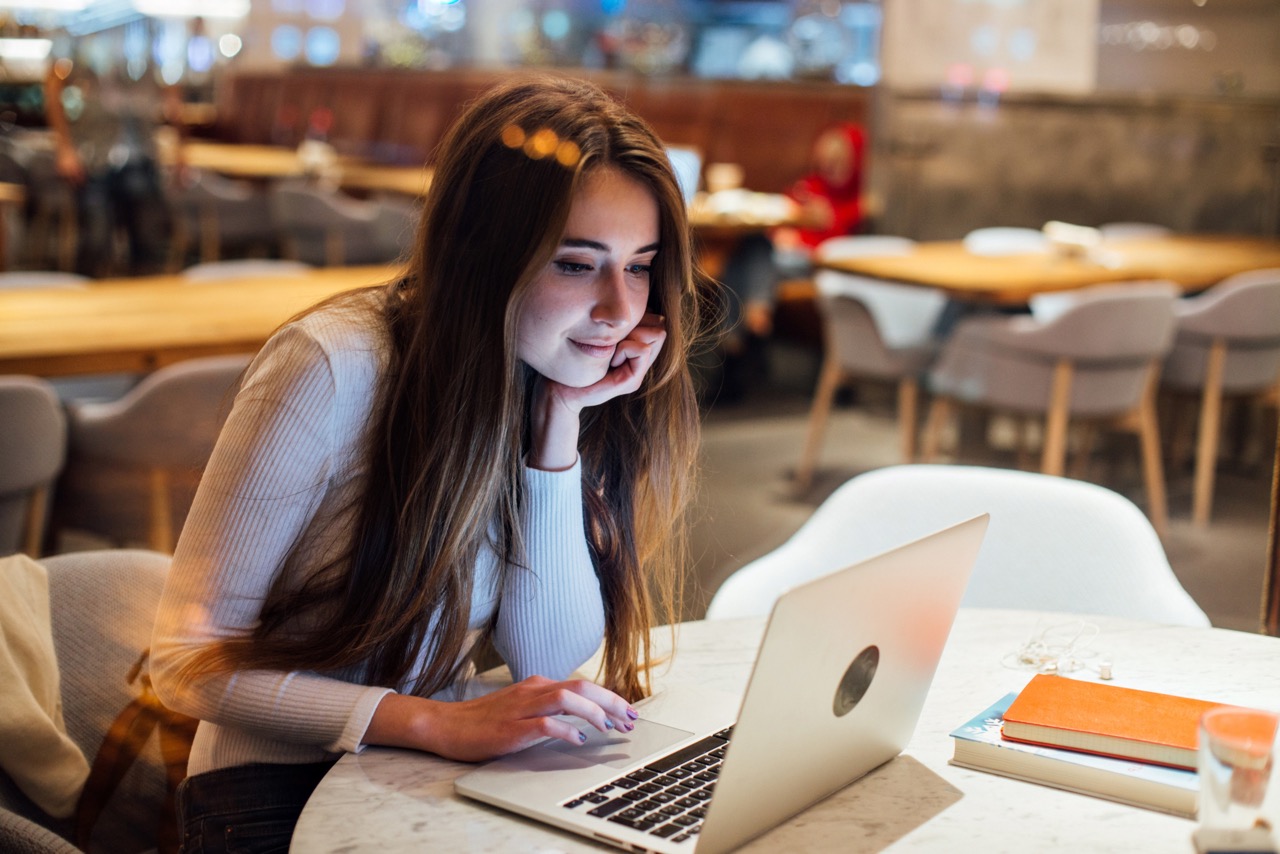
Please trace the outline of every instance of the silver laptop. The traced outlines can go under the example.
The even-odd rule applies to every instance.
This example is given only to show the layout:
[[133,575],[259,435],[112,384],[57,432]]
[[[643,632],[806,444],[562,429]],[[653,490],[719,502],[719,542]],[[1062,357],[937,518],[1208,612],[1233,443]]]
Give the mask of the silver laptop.
[[791,589],[776,601],[744,697],[677,688],[661,692],[640,705],[641,718],[632,734],[602,733],[587,726],[588,742],[579,746],[551,740],[477,768],[455,781],[459,793],[631,851],[715,853],[732,849],[770,829],[898,755],[912,735],[988,524],[986,514]]

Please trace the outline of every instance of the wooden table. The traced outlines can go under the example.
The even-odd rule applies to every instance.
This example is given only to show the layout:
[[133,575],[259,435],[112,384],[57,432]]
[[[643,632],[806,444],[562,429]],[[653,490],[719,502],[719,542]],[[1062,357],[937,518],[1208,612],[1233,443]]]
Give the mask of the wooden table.
[[[743,847],[750,852],[813,851],[976,852],[1086,851],[1090,852],[1191,851],[1192,820],[949,765],[953,747],[949,732],[1009,692],[1020,690],[1033,673],[1004,664],[1029,638],[1048,627],[1074,625],[1079,616],[1008,610],[960,609],[914,735],[902,755]],[[315,790],[299,820],[290,850],[310,854],[329,852],[593,852],[613,850],[459,796],[453,790],[453,780],[471,766],[407,750],[372,748],[343,756]],[[1113,663],[1114,684],[1264,708],[1280,708],[1280,681],[1275,678],[1280,639],[1219,629],[1176,627],[1109,617],[1084,617],[1100,629],[1092,648]],[[763,618],[683,623],[672,665],[655,673],[656,689],[690,683],[739,694],[744,690],[764,628]],[[657,628],[652,635],[659,652],[669,649],[669,631]],[[593,660],[581,672],[593,673]]]
[[[186,165],[211,171],[235,178],[260,181],[303,176],[307,171],[296,149],[276,146],[221,143],[206,141],[186,141],[182,149]],[[355,157],[342,156],[337,159],[338,182],[343,187],[350,190],[392,192],[413,196],[422,195],[429,183],[429,170],[422,166],[396,166],[372,163]]]
[[1034,294],[1073,289],[1101,283],[1150,279],[1170,279],[1190,293],[1205,289],[1229,275],[1246,270],[1280,266],[1280,240],[1226,236],[1183,235],[1161,238],[1120,242],[1102,246],[1089,257],[1069,257],[1052,252],[1006,256],[980,256],[969,253],[960,241],[918,243],[912,254],[822,261],[821,266],[872,277],[939,288],[958,300],[1006,305],[1025,305]]
[[75,289],[17,289],[0,291],[0,374],[65,375],[104,372],[142,372],[195,356],[256,351],[277,327],[299,312],[338,292],[390,280],[400,272],[394,265],[318,269],[295,275],[255,276],[216,282],[192,283],[178,275],[106,280]]

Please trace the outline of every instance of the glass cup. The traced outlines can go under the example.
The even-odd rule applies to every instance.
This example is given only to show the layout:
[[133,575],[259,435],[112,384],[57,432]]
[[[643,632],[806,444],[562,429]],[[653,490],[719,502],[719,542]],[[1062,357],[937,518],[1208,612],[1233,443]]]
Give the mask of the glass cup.
[[1274,817],[1266,814],[1277,797],[1267,797],[1275,762],[1275,737],[1280,715],[1265,711],[1231,707],[1219,707],[1206,712],[1200,719],[1198,756],[1199,792],[1199,824],[1202,829],[1229,831],[1269,830]]

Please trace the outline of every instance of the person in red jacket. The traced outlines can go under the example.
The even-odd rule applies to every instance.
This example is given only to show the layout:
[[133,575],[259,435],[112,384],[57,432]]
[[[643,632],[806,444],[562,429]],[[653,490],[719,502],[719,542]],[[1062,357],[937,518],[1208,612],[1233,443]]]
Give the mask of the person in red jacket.
[[796,181],[785,193],[801,207],[800,225],[775,228],[768,233],[744,239],[727,262],[722,277],[728,303],[726,314],[727,330],[723,345],[724,365],[716,389],[716,399],[729,403],[742,397],[750,380],[762,372],[764,343],[771,334],[775,292],[778,280],[809,275],[814,249],[826,239],[858,232],[864,220],[862,197],[866,133],[857,123],[841,122],[826,129],[815,139],[811,156],[811,171]]

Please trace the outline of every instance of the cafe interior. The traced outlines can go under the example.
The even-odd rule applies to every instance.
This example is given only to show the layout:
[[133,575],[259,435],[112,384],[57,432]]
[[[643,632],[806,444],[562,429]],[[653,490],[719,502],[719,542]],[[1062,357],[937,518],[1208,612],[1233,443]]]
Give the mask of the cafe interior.
[[[501,80],[534,73],[590,79],[646,120],[667,147],[686,198],[698,266],[725,286],[708,292],[730,320],[691,357],[703,433],[682,619],[762,619],[783,590],[982,511],[993,517],[964,608],[1093,615],[1269,636],[1280,634],[1280,439],[1280,5],[1272,0],[6,0],[0,4],[0,555],[25,555],[45,565],[64,694],[69,732],[91,762],[109,722],[139,691],[124,678],[147,641],[158,591],[130,573],[142,562],[162,577],[242,373],[274,329],[340,291],[393,280],[408,259],[437,144],[466,103]],[[0,766],[0,805],[50,837],[22,851],[141,851],[156,845],[117,802],[103,812],[92,843],[32,804]],[[857,217],[838,225],[799,188],[819,170],[832,127],[857,129],[842,155],[855,175]],[[95,168],[126,175],[140,155],[151,188],[125,209],[87,194]],[[85,141],[124,115],[144,116],[134,153]],[[876,838],[867,850],[944,850],[914,825]],[[769,292],[743,295],[732,281],[752,251],[764,251]],[[145,755],[116,800],[144,800]],[[778,260],[797,234],[816,233],[799,265]],[[1158,838],[1189,839],[1193,825],[1164,818]],[[1280,709],[1280,686],[1243,700]],[[326,850],[317,823],[296,850]],[[835,851],[792,828],[788,844]],[[109,645],[81,635],[122,633],[121,620],[136,624]],[[1191,610],[1163,612],[1156,601],[1166,594]],[[1031,618],[1008,647],[1047,623]],[[68,172],[68,148],[87,172]]]

